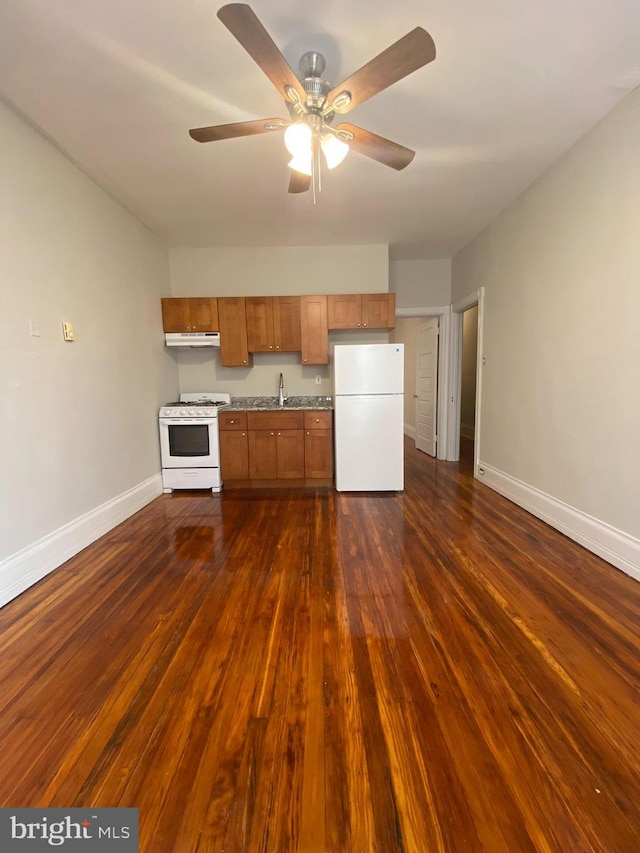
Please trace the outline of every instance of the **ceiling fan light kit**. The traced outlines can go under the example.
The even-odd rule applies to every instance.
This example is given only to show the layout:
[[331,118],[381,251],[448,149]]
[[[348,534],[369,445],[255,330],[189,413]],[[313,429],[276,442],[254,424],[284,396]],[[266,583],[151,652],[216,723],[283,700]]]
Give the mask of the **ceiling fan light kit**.
[[343,161],[350,149],[396,170],[404,169],[416,155],[414,151],[356,126],[344,123],[331,127],[336,113],[344,113],[436,58],[435,46],[431,36],[419,26],[396,42],[336,87],[321,78],[326,66],[325,58],[317,51],[307,51],[301,58],[299,64],[301,79],[297,77],[249,5],[233,3],[219,8],[218,17],[269,78],[284,99],[290,119],[275,118],[193,129],[188,132],[198,143],[270,132],[284,129],[284,143],[292,158],[288,164],[291,171],[289,193],[302,193],[313,187],[313,197],[320,188],[320,151],[329,169],[333,169]]

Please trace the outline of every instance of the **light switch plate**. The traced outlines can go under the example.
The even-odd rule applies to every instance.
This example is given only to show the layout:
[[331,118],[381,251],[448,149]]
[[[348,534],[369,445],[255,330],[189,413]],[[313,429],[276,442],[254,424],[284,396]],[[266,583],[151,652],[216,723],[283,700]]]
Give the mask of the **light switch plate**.
[[72,324],[67,322],[63,322],[62,326],[63,330],[63,337],[65,341],[75,341],[74,329]]

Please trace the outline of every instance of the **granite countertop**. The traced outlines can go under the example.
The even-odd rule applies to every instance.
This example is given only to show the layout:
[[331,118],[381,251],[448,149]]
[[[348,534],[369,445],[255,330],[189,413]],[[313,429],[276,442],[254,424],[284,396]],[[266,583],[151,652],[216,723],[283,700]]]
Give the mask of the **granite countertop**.
[[229,405],[223,408],[227,411],[259,411],[308,409],[319,410],[333,410],[333,398],[325,396],[290,396],[284,406],[279,406],[277,397],[232,397]]

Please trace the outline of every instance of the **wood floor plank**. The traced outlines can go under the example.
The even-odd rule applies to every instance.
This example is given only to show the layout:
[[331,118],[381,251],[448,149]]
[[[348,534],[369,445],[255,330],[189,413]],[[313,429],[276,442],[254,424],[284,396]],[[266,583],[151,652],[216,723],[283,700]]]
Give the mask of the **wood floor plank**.
[[404,493],[337,493],[327,488],[178,493],[162,496],[0,610],[0,806],[138,806],[141,853],[485,853],[637,853],[640,823],[640,585],[472,478],[470,456],[455,464],[430,459],[406,442]]

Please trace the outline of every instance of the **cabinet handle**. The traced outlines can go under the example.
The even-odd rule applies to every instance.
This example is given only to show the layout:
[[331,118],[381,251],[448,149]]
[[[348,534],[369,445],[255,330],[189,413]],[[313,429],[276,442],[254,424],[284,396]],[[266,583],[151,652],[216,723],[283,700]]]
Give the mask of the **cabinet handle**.
[[366,327],[367,325],[367,323],[363,323],[363,326]]
[[358,327],[361,326],[361,323],[358,322],[357,325]]
[[275,349],[278,350],[280,349],[280,346],[278,345],[276,345]]
[[229,422],[229,424],[234,424],[236,423],[235,419],[230,419]]
[[273,432],[271,432],[270,435],[273,436],[276,434]]
[[243,438],[244,436],[245,438],[246,434],[244,431],[242,434]]
[[320,419],[318,418],[315,419],[317,424],[318,423],[320,422]]
[[310,432],[308,431],[307,430],[306,435],[310,435]]
[[305,359],[302,360],[306,363],[307,361],[306,357]]
[[247,364],[247,360],[245,359],[243,359],[243,364]]
[[269,345],[269,349],[271,350],[273,349],[273,345]]
[[278,432],[278,436],[281,436],[281,434],[282,433]]

